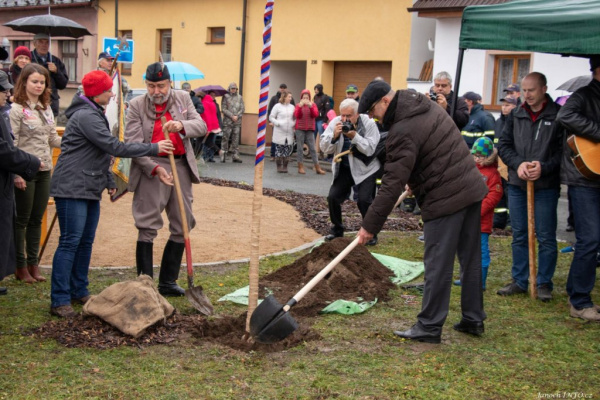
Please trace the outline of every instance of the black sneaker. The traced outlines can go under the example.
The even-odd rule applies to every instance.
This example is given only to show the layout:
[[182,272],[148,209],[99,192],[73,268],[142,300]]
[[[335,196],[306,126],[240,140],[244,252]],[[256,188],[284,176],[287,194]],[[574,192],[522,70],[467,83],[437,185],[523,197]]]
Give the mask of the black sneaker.
[[507,296],[518,294],[528,293],[527,292],[527,290],[520,287],[514,281],[509,284],[498,290],[497,293],[498,295]]
[[368,246],[374,246],[378,244],[378,238],[376,235],[364,245]]
[[329,234],[324,237],[325,242],[326,241],[330,241],[334,239],[339,237],[343,237],[343,235]]
[[552,291],[548,285],[545,284],[540,286],[537,289],[537,299],[544,302],[548,302],[548,301],[552,300]]

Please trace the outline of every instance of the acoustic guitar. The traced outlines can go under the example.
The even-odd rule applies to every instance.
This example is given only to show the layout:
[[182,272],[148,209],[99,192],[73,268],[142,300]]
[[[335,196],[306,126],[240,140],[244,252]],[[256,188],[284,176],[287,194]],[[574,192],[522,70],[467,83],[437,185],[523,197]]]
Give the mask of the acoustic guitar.
[[592,180],[600,180],[600,143],[597,143],[585,138],[572,135],[566,140],[568,145],[574,154],[571,158],[578,171],[586,178]]

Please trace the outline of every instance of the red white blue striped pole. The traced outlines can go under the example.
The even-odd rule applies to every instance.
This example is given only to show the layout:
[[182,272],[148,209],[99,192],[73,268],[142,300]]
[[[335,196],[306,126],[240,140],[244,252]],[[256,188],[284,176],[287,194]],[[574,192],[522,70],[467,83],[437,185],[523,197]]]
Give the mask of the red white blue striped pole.
[[261,67],[260,92],[259,103],[258,125],[257,144],[255,166],[264,160],[266,125],[267,127],[267,110],[269,98],[270,76],[271,31],[274,1],[267,1],[264,16],[263,45]]
[[246,330],[248,338],[250,338],[250,319],[258,303],[259,275],[259,263],[260,251],[259,247],[260,233],[260,224],[262,205],[262,180],[264,165],[265,143],[267,120],[267,109],[269,97],[269,82],[271,43],[271,32],[274,1],[268,0],[265,7],[264,18],[263,41],[261,68],[260,88],[257,145],[256,151],[254,185],[252,212],[251,241],[251,254],[249,266],[249,285],[248,310],[246,324]]

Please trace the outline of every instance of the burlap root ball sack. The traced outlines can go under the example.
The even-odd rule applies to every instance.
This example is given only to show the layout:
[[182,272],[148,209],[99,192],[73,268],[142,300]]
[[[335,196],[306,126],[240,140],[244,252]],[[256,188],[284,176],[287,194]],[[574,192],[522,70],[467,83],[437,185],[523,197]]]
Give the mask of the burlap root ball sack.
[[146,275],[141,275],[135,280],[117,283],[110,286],[96,296],[92,296],[83,308],[83,315],[94,315],[99,317],[124,333],[137,338],[141,336],[147,328],[171,315],[175,309],[164,297],[160,295],[152,279]]

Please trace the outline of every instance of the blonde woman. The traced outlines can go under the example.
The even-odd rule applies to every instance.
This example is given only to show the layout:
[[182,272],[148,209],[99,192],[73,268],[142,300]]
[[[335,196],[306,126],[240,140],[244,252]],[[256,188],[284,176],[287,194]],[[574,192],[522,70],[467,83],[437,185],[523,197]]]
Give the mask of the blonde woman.
[[272,143],[275,147],[275,154],[277,166],[277,172],[284,173],[288,172],[287,168],[290,156],[293,150],[294,138],[294,127],[295,123],[294,112],[295,107],[291,104],[292,94],[286,90],[282,90],[279,102],[273,108],[269,117],[270,122],[274,123]]
[[21,176],[15,176],[14,182],[17,216],[15,224],[15,237],[17,262],[15,275],[17,279],[27,283],[33,283],[47,280],[39,273],[38,259],[42,220],[49,199],[50,179],[52,164],[51,147],[60,147],[61,140],[56,131],[54,118],[50,105],[50,79],[48,70],[37,64],[28,64],[23,68],[14,88],[14,101],[9,115],[14,138],[15,147],[34,155],[40,159],[44,165],[31,181],[25,181]]

